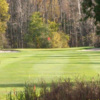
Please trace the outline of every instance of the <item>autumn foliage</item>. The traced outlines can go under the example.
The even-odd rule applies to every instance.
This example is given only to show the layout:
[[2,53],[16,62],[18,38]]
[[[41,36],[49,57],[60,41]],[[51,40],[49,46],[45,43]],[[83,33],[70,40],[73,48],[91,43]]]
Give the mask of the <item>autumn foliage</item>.
[[29,29],[29,30],[28,34],[25,34],[25,41],[27,42],[27,46],[29,47],[40,48],[62,48],[69,47],[68,43],[69,41],[69,36],[63,32],[59,31],[59,24],[55,23],[57,22],[49,21],[48,19],[48,23],[45,23],[45,22],[42,16],[41,17],[41,13],[37,12],[35,12],[30,18]]

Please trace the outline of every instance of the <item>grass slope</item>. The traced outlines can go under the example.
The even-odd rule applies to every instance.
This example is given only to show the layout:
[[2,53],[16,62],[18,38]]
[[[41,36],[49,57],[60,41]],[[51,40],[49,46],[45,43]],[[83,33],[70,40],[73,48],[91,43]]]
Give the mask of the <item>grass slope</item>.
[[43,79],[49,82],[52,80],[56,80],[60,78],[65,78],[70,77],[72,78],[76,76],[84,76],[85,74],[85,78],[88,79],[95,76],[100,73],[100,51],[96,52],[96,51],[85,52],[87,51],[80,51],[81,49],[85,49],[83,48],[70,48],[68,49],[22,49],[22,50],[20,49],[21,52],[13,53],[0,53],[0,87],[2,88],[1,91],[4,89],[11,89],[11,87],[22,87],[25,82],[27,81],[31,81],[38,82],[39,79]]

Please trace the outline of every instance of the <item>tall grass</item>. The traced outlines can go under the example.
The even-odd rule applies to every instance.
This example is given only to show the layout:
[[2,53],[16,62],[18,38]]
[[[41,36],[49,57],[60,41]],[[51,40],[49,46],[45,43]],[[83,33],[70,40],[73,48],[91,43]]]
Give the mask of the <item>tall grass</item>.
[[43,83],[42,82],[40,91],[41,92],[37,93],[37,90],[35,86],[36,85],[28,84],[26,85],[24,91],[20,92],[15,92],[11,93],[11,91],[7,97],[7,100],[100,100],[100,81],[89,81],[91,82],[82,81],[70,82],[72,81],[68,80],[67,81],[55,83],[53,82],[50,87],[49,89],[47,85],[45,84],[47,83]]

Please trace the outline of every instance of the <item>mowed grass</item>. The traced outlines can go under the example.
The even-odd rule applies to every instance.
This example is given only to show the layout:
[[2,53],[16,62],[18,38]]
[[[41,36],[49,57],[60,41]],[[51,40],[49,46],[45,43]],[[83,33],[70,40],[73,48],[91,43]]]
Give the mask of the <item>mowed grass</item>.
[[4,93],[2,91],[6,92],[14,88],[19,89],[21,89],[24,85],[25,82],[33,82],[37,83],[41,80],[44,80],[48,82],[49,83],[53,80],[55,81],[61,78],[63,78],[65,79],[69,77],[72,79],[76,77],[83,77],[88,80],[90,78],[98,76],[99,73],[100,75],[100,51],[80,51],[85,48],[67,48],[63,49],[19,49],[20,52],[14,53],[0,53],[0,94]]

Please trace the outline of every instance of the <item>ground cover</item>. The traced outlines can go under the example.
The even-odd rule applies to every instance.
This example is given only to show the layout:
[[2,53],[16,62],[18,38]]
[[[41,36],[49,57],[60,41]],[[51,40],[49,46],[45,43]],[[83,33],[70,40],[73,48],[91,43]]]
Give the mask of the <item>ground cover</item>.
[[70,49],[64,48],[66,49],[19,49],[20,52],[18,52],[0,53],[0,93],[1,95],[11,90],[18,89],[19,91],[23,87],[25,82],[35,82],[37,85],[38,81],[39,81],[43,79],[49,83],[53,80],[57,80],[60,78],[66,78],[70,77],[72,79],[76,77],[82,77],[85,79],[89,80],[90,78],[98,76],[100,73],[100,51],[90,51],[86,52],[81,50],[86,49],[88,48],[68,48]]

